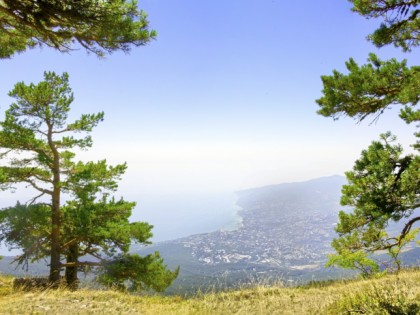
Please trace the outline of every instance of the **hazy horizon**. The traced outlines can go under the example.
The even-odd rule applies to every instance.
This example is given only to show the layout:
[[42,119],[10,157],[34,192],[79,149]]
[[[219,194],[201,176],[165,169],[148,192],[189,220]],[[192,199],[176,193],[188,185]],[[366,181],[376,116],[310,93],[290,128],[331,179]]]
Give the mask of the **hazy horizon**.
[[[232,230],[240,227],[242,219],[238,213],[242,208],[236,204],[238,197],[237,193],[241,191],[234,192],[200,193],[145,194],[141,196],[129,195],[124,196],[125,200],[137,201],[136,211],[133,211],[131,221],[144,221],[154,225],[152,239],[153,243],[162,242],[181,238],[197,234],[209,233],[220,230]],[[5,207],[14,205],[17,201],[24,202],[30,198],[31,194],[15,193],[9,193],[7,199],[0,200],[0,209]],[[0,255],[9,256],[17,255],[21,252],[18,250],[9,251],[4,245],[0,245]],[[312,178],[304,181],[277,183],[279,185],[310,182],[314,180],[325,179],[329,179],[340,175],[334,175],[317,178]],[[249,189],[262,188],[266,188],[267,186],[253,187]]]

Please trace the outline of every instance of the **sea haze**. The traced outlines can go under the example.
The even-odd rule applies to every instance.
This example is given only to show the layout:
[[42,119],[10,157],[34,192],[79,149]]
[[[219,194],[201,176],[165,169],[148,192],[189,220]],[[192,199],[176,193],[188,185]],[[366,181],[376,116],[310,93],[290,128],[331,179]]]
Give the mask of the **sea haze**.
[[153,225],[153,242],[158,242],[176,239],[196,234],[213,232],[219,230],[231,230],[237,228],[240,224],[241,218],[238,214],[239,207],[236,205],[237,197],[232,191],[225,193],[219,193],[203,194],[205,193],[163,195],[152,194],[137,196],[127,196],[126,200],[137,200],[137,205],[131,218],[132,221],[145,221]]

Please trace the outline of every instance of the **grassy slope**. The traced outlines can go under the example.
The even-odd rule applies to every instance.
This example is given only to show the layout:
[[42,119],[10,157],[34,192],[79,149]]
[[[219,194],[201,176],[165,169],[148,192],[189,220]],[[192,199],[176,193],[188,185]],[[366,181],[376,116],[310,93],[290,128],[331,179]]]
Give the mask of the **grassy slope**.
[[393,275],[371,280],[339,281],[331,283],[319,283],[311,287],[284,288],[280,287],[258,287],[229,292],[200,294],[193,298],[168,297],[156,296],[134,296],[118,292],[80,290],[76,292],[69,292],[64,290],[26,293],[18,291],[14,292],[11,288],[12,278],[0,277],[0,314],[155,314],[341,314],[345,313],[350,310],[363,311],[368,314],[389,314],[385,309],[393,310],[400,314],[420,314],[420,270],[403,272],[399,277]]

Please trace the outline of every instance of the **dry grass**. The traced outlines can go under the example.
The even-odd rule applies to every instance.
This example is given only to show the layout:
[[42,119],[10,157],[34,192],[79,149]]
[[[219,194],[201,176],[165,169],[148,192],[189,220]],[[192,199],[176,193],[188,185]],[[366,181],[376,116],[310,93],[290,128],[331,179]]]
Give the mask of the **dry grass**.
[[258,286],[251,289],[245,289],[229,292],[199,294],[193,298],[168,297],[156,296],[135,296],[113,291],[102,291],[80,290],[76,292],[71,292],[64,290],[52,290],[41,292],[32,292],[12,291],[11,286],[11,278],[0,278],[0,314],[128,314],[349,314],[349,311],[365,312],[365,314],[391,314],[380,310],[384,307],[380,301],[391,301],[387,305],[392,309],[400,312],[396,314],[416,314],[417,306],[420,313],[420,271],[405,271],[399,276],[391,275],[379,279],[351,281],[339,281],[332,283],[321,283],[315,286],[291,288]]

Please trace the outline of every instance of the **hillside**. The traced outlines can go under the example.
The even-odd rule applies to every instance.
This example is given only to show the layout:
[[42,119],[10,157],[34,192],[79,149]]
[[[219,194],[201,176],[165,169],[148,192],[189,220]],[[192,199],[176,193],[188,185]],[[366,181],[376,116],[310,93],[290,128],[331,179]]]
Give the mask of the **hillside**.
[[[327,254],[333,251],[330,244],[335,235],[334,226],[338,219],[338,211],[342,208],[339,203],[342,185],[347,181],[341,176],[330,176],[303,182],[281,184],[239,191],[237,203],[241,208],[239,214],[242,219],[242,226],[232,231],[221,230],[157,244],[151,247],[139,250],[140,255],[158,250],[171,267],[181,266],[181,272],[179,277],[168,291],[169,293],[192,292],[198,288],[210,285],[220,288],[232,287],[251,282],[275,282],[280,279],[291,285],[301,284],[314,279],[318,280],[350,277],[356,273],[347,270],[328,268],[324,267],[327,260]],[[420,248],[414,248],[401,256],[406,265],[419,264]],[[388,257],[378,257],[382,261],[387,261]]]
[[405,271],[398,276],[389,275],[380,279],[327,282],[316,283],[312,285],[290,288],[275,286],[268,287],[258,286],[251,288],[227,292],[199,294],[189,298],[153,296],[136,296],[114,291],[104,291],[82,290],[75,292],[71,292],[63,290],[39,292],[29,292],[13,291],[11,287],[12,278],[0,277],[0,314],[131,314],[224,314],[228,313],[235,314],[344,314],[349,312],[371,314],[416,314],[420,312],[420,270],[415,270]]
[[303,277],[310,280],[316,272],[317,278],[326,277],[323,266],[326,261],[326,254],[331,252],[330,244],[334,235],[333,227],[337,219],[337,214],[340,208],[339,203],[341,187],[345,181],[344,177],[338,176],[332,176],[304,182],[283,184],[252,189],[237,192],[238,198],[237,203],[241,208],[239,214],[242,219],[242,224],[238,229],[231,231],[220,230],[210,233],[200,234],[172,241],[157,244],[150,248],[141,250],[140,254],[158,250],[169,264],[181,266],[181,272],[200,275],[231,281],[279,277],[292,281],[301,281]]

